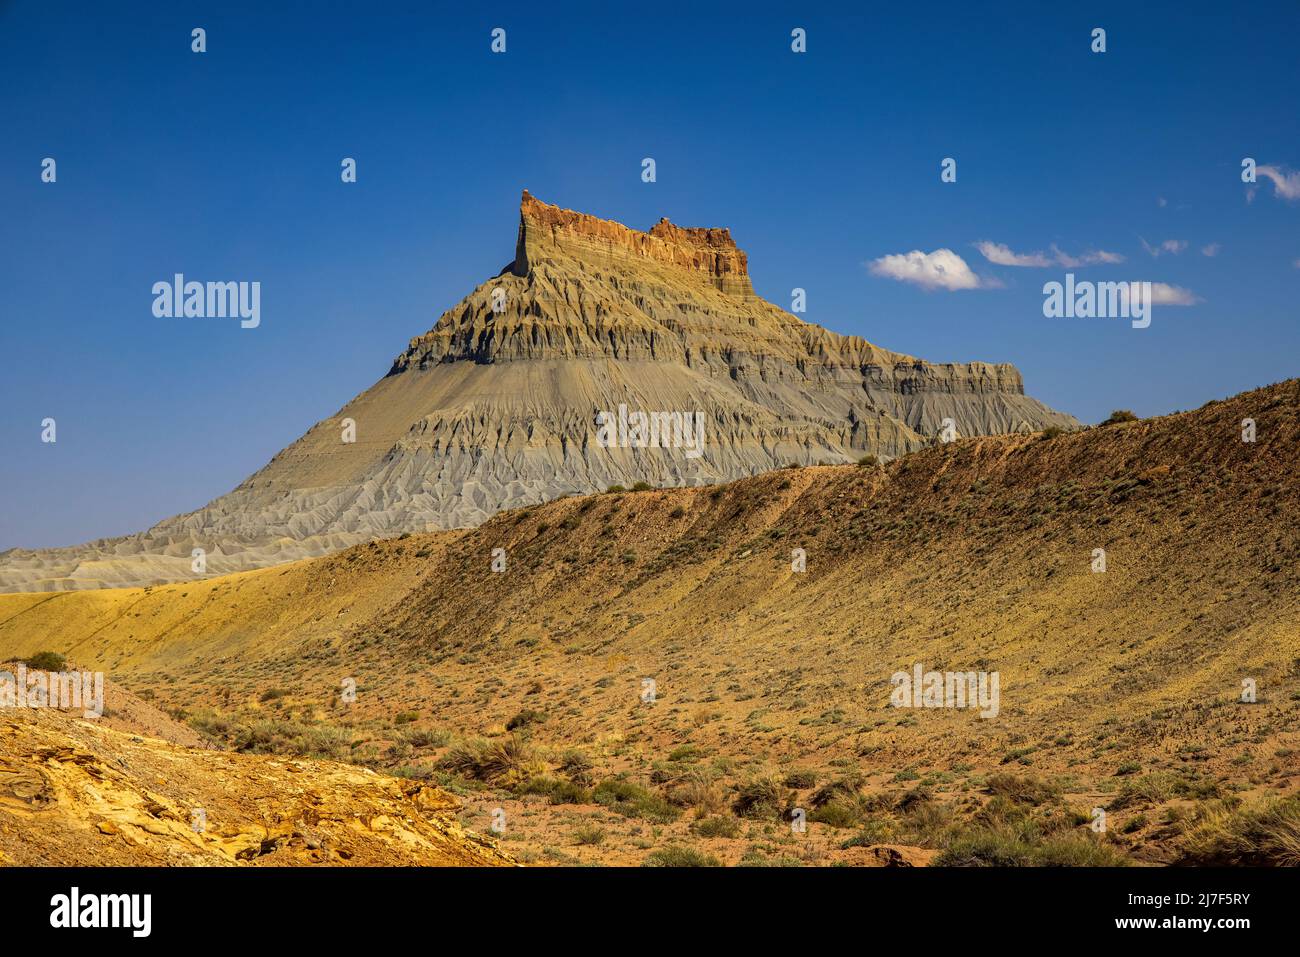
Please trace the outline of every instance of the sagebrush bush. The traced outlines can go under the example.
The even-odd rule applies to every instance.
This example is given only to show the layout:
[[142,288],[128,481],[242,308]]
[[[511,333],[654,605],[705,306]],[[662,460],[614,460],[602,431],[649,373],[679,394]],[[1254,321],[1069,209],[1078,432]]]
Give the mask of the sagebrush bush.
[[542,711],[535,709],[524,709],[513,716],[506,724],[506,730],[511,731],[527,727],[531,725],[544,723],[547,719],[547,715]]
[[787,773],[783,782],[786,787],[797,790],[804,790],[816,786],[817,776],[814,771],[806,769],[796,769]]
[[692,823],[691,829],[702,837],[709,838],[725,838],[729,839],[738,837],[741,830],[741,823],[733,817],[721,815],[717,815],[703,818]]
[[46,650],[38,652],[26,659],[25,664],[31,669],[44,671],[61,672],[65,670],[66,664],[66,657],[53,651]]
[[643,866],[652,867],[721,867],[721,862],[715,857],[695,849],[678,845],[670,845],[654,851],[643,861]]
[[584,846],[593,846],[601,844],[605,840],[606,833],[603,829],[595,825],[583,825],[576,829],[574,833],[574,839],[577,844]]
[[409,729],[402,732],[401,739],[414,748],[433,747],[444,747],[451,741],[451,733],[445,730],[425,729]]
[[668,823],[680,816],[680,810],[660,796],[632,782],[618,779],[602,781],[593,791],[591,798],[595,803],[603,805],[625,817],[645,819],[657,823]]

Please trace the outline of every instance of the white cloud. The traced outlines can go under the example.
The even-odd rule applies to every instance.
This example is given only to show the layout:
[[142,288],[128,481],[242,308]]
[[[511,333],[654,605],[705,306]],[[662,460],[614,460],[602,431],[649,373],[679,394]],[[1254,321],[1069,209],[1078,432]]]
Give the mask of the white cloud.
[[1025,254],[1017,254],[1004,244],[996,243],[989,241],[982,241],[975,244],[980,253],[990,262],[996,265],[1024,267],[1045,267],[1051,265],[1051,261],[1040,252]]
[[1184,240],[1166,240],[1154,246],[1148,243],[1143,238],[1139,237],[1140,241],[1147,252],[1153,257],[1157,257],[1166,252],[1176,255],[1184,251],[1188,246],[1188,242]]
[[1065,253],[1054,244],[1051,248],[1057,264],[1069,268],[1099,264],[1116,264],[1124,261],[1124,257],[1120,254],[1101,250],[1086,252],[1077,257],[1071,256]]
[[974,245],[986,259],[994,265],[1043,268],[1053,265],[1058,265],[1070,268],[1102,263],[1113,264],[1122,262],[1125,258],[1120,254],[1102,250],[1085,252],[1078,256],[1070,256],[1053,243],[1050,257],[1041,252],[1025,253],[1016,253],[1004,244],[987,241],[982,241]]
[[1181,306],[1191,306],[1202,301],[1190,290],[1180,287],[1154,281],[1151,285],[1151,302],[1158,305]]
[[1212,257],[1217,256],[1222,247],[1220,243],[1211,243],[1201,248],[1202,254],[1207,257]]
[[[1175,306],[1190,306],[1198,304],[1203,301],[1188,289],[1159,282],[1150,282],[1150,305]],[[1131,291],[1139,284],[1135,283],[1121,282],[1119,286],[1119,292],[1122,301],[1126,302]]]
[[943,289],[951,291],[981,288],[981,281],[960,256],[945,247],[929,253],[914,250],[905,254],[892,254],[877,259],[868,264],[870,272],[876,275],[915,284],[927,289]]
[[1300,199],[1300,172],[1287,172],[1285,168],[1269,165],[1258,165],[1256,169],[1257,174],[1273,181],[1276,196],[1289,200],[1295,200]]

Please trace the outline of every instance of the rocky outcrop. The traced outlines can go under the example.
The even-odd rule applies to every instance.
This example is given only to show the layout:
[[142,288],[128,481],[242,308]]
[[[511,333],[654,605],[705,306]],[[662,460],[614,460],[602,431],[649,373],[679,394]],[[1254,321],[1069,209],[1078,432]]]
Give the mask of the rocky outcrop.
[[[142,534],[81,547],[0,555],[0,590],[38,590],[151,583],[189,578],[191,550],[204,548],[209,575],[319,554],[377,536],[476,525],[500,510],[623,484],[692,485],[725,481],[790,464],[841,463],[871,453],[886,460],[932,443],[948,419],[959,436],[1005,433],[1078,424],[1024,394],[1021,376],[1011,364],[933,364],[807,323],[753,294],[745,256],[725,228],[682,228],[663,219],[646,232],[541,202],[524,191],[514,261],[441,316],[431,331],[413,339],[382,380],[287,448],[236,489],[195,512],[167,520]],[[647,446],[634,431],[612,448],[602,444],[596,417],[601,414],[657,417],[689,414],[699,424],[700,448]],[[355,442],[343,441],[348,420],[355,425]]]
[[510,866],[516,863],[489,838],[464,830],[455,817],[460,803],[443,791],[420,782],[383,776],[366,768],[315,760],[203,750],[115,729],[52,710],[18,708],[0,714],[0,866]]
[[521,216],[515,261],[509,266],[514,275],[525,276],[539,260],[548,259],[548,250],[560,251],[579,259],[622,259],[625,265],[636,266],[638,260],[646,260],[699,274],[730,294],[753,295],[748,276],[746,254],[738,249],[727,228],[681,228],[663,218],[647,232],[637,231],[617,223],[547,204],[535,199],[525,188],[521,201]]

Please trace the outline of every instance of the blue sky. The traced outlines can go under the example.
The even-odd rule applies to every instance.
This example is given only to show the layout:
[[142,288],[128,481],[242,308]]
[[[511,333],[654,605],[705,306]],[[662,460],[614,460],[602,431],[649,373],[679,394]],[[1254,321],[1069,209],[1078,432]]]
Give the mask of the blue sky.
[[[927,3],[851,12],[802,4],[517,5],[407,4],[52,4],[0,1],[0,489],[0,547],[58,545],[132,532],[222,494],[385,373],[408,339],[512,258],[520,192],[646,229],[662,215],[682,225],[727,225],[748,254],[756,292],[787,307],[793,286],[808,290],[807,320],[933,361],[1014,361],[1031,394],[1090,423],[1123,406],[1146,416],[1186,408],[1300,373],[1300,204],[1264,176],[1251,195],[1239,176],[1243,156],[1284,172],[1300,168],[1295,51],[1300,4],[1117,3],[958,5]],[[1198,304],[1156,308],[1151,328],[1134,331],[1124,321],[1044,319],[1042,286],[1066,268],[996,266],[974,244],[998,242],[1018,255],[1108,251],[1124,261],[1073,270],[1079,278],[1158,281],[1187,291]],[[154,318],[150,287],[178,271],[191,278],[260,280],[263,323]],[[927,289],[869,270],[881,257],[942,249],[962,257],[983,289]],[[339,161],[356,157],[360,181],[341,184]],[[40,421],[57,418],[58,443],[40,443]],[[208,53],[191,53],[190,30],[207,29]],[[490,53],[490,30],[507,29],[507,53]],[[807,54],[790,52],[792,28],[807,29]],[[40,182],[42,158],[57,159],[57,183]],[[940,182],[942,158],[957,159],[957,183]],[[1090,52],[1090,31],[1107,29],[1107,53]],[[641,182],[641,159],[656,159],[657,183]],[[1187,248],[1151,256],[1167,240]]]

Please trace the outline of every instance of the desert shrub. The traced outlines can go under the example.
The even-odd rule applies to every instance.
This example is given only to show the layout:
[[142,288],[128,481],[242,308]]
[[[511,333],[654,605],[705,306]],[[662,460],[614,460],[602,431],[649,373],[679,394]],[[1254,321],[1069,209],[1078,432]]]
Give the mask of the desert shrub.
[[1116,796],[1109,804],[1110,810],[1120,810],[1140,804],[1161,803],[1175,796],[1186,786],[1178,775],[1168,772],[1155,772],[1125,780]]
[[805,865],[805,861],[791,855],[771,854],[774,849],[769,846],[753,845],[745,852],[738,863],[739,867],[801,867]]
[[1120,851],[1093,838],[1082,835],[1063,835],[1048,838],[1034,848],[1032,856],[1034,866],[1051,867],[1109,867],[1126,866],[1129,862]]
[[549,794],[549,801],[552,805],[573,804],[584,804],[591,800],[590,792],[579,783],[569,780],[557,780]]
[[387,760],[392,761],[403,761],[411,756],[413,750],[410,744],[400,738],[390,743],[387,755]]
[[1201,866],[1300,866],[1300,798],[1290,797],[1243,809],[1235,809],[1225,802],[1213,802],[1198,808],[1197,816],[1185,836],[1178,864]]
[[349,730],[330,726],[303,726],[287,721],[256,721],[231,728],[231,746],[235,751],[266,754],[288,754],[347,761],[351,756],[353,736]]
[[471,779],[478,777],[479,758],[484,742],[462,742],[454,746],[450,750],[437,764],[440,769]]
[[897,797],[893,800],[892,806],[895,811],[906,816],[920,813],[935,799],[929,787],[925,785],[921,785],[910,790]]
[[1041,440],[1052,440],[1064,434],[1064,429],[1058,426],[1050,426],[1041,432]]
[[442,747],[448,744],[451,738],[450,732],[444,730],[426,729],[409,729],[401,733],[401,739],[414,748],[431,747]]
[[784,779],[785,786],[796,790],[802,790],[814,787],[817,779],[816,773],[811,770],[805,769],[796,769],[787,773]]
[[720,861],[715,857],[695,849],[678,845],[670,845],[651,852],[643,862],[643,866],[650,867],[717,867],[722,866]]
[[739,784],[737,795],[733,803],[733,809],[738,816],[750,818],[764,818],[779,817],[784,809],[783,792],[780,778],[770,772],[762,772]]
[[654,486],[647,482],[643,481],[638,481],[630,488],[634,492],[640,492],[653,490]]
[[533,795],[550,796],[559,782],[558,780],[547,775],[541,774],[530,778],[515,787],[515,793],[520,796]]
[[897,827],[891,818],[881,815],[870,815],[863,821],[857,834],[842,843],[841,847],[845,849],[856,846],[868,846],[892,841],[897,833]]
[[658,823],[667,823],[678,818],[680,811],[662,797],[640,786],[626,780],[612,779],[599,783],[592,793],[592,800],[626,817],[646,819]]
[[699,819],[691,825],[691,829],[701,837],[712,838],[724,838],[731,839],[739,836],[741,829],[741,823],[733,817],[721,815],[717,815]]
[[902,815],[898,822],[899,833],[904,837],[906,843],[931,846],[945,846],[959,828],[954,822],[954,815],[950,806],[936,801],[922,801],[912,805],[906,814]]
[[418,712],[411,710],[399,712],[395,716],[393,721],[397,724],[407,724],[412,723],[419,718]]
[[435,769],[427,765],[402,765],[387,772],[395,777],[407,779],[424,781],[432,779],[435,773]]
[[698,816],[721,813],[726,810],[726,799],[724,793],[712,777],[712,772],[693,770],[675,782],[667,794],[668,799],[675,805],[685,808],[694,808]]
[[675,507],[670,511],[669,516],[670,519],[680,519],[686,515],[685,508],[679,505]]
[[934,866],[975,867],[1104,867],[1122,866],[1128,863],[1120,852],[1090,836],[1074,834],[1037,839],[996,828],[978,828],[958,835],[933,862]]
[[584,785],[590,783],[593,763],[590,757],[583,752],[576,750],[569,750],[564,753],[559,766],[559,770],[572,781]]
[[514,731],[535,724],[545,723],[547,717],[545,713],[536,709],[524,709],[517,713],[507,722],[506,727],[507,731]]
[[971,833],[955,841],[932,862],[937,866],[969,867],[976,866],[1009,867],[1022,867],[1031,865],[1032,855],[1028,845],[1012,837],[993,830],[984,830]]
[[467,741],[454,746],[438,763],[439,768],[465,778],[496,784],[509,788],[521,786],[543,769],[532,748],[516,734],[498,741]]
[[1104,420],[1101,425],[1106,426],[1136,421],[1138,417],[1131,410],[1119,409],[1113,411],[1108,419]]
[[1014,833],[1024,839],[1036,839],[1042,835],[1030,805],[1023,804],[1003,795],[995,795],[973,815],[973,820],[980,825],[1008,833]]
[[330,726],[313,726],[302,730],[294,742],[300,753],[306,756],[327,758],[335,760],[345,760],[350,756],[354,738],[353,733],[347,729]]
[[857,464],[861,467],[872,467],[879,464],[879,460],[877,456],[872,454],[868,454],[859,459]]
[[863,820],[863,808],[855,799],[844,797],[839,797],[828,802],[813,810],[808,816],[808,820],[837,828],[850,828],[857,827]]
[[231,732],[233,724],[230,719],[220,716],[210,709],[205,708],[196,711],[187,717],[187,723],[196,730],[215,739],[224,741]]
[[528,779],[515,790],[521,795],[537,795],[546,796],[550,805],[581,804],[589,802],[590,795],[586,788],[569,780],[559,779],[542,774]]
[[687,762],[698,759],[701,755],[700,749],[694,744],[687,743],[680,745],[672,750],[668,755],[667,760],[671,762]]
[[1121,833],[1126,834],[1131,834],[1141,830],[1149,824],[1149,819],[1144,815],[1140,814],[1125,823],[1121,829]]
[[625,487],[619,484],[613,484],[606,489],[606,493],[611,494],[623,493],[627,491]]
[[279,753],[288,751],[288,744],[292,734],[286,730],[288,726],[284,722],[264,721],[238,725],[234,729],[231,744],[234,751],[256,753]]
[[43,671],[60,672],[64,671],[66,666],[66,658],[62,654],[46,650],[37,652],[25,660],[25,664],[31,669]]
[[596,825],[583,825],[575,830],[574,835],[575,843],[585,846],[594,846],[603,843],[607,833],[603,829]]
[[991,795],[1004,797],[1016,803],[1037,806],[1054,801],[1061,795],[1058,787],[1030,776],[1019,776],[1007,773],[996,773],[987,778],[986,789]]
[[286,690],[278,688],[270,688],[263,692],[259,697],[259,701],[264,703],[276,700],[285,697],[288,693]]
[[864,780],[861,775],[851,774],[845,777],[828,782],[816,791],[811,798],[811,804],[815,809],[834,801],[848,798],[853,799],[858,797]]

